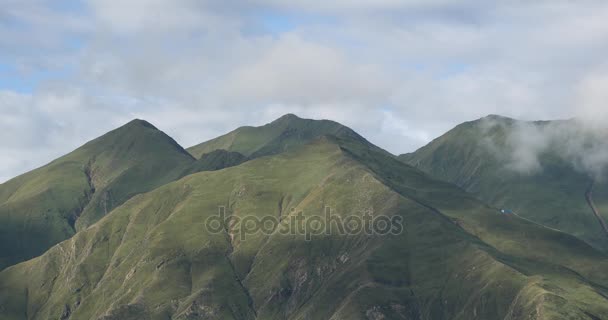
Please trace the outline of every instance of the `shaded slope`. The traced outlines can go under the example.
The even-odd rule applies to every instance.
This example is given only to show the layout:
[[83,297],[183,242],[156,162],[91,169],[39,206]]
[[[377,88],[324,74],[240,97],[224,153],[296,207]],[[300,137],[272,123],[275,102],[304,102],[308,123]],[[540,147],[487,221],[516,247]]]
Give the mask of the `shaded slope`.
[[204,171],[212,171],[230,167],[238,165],[250,159],[237,152],[234,152],[218,149],[204,154],[185,171],[183,175]]
[[203,154],[211,152],[217,149],[238,152],[250,158],[254,158],[267,155],[277,154],[307,143],[321,136],[329,134],[336,136],[349,137],[362,141],[366,140],[350,129],[334,121],[324,120],[319,120],[303,119],[291,114],[287,114],[268,124],[258,127],[241,127],[229,133],[187,149],[195,158],[200,158]]
[[69,154],[54,161],[45,166],[8,181],[0,186],[0,268],[39,255],[51,246],[71,236],[78,229],[83,229],[134,195],[145,192],[178,178],[186,168],[195,160],[172,139],[145,121],[135,120],[88,143]]
[[508,159],[513,150],[508,141],[509,135],[523,125],[540,130],[547,127],[559,125],[570,126],[574,124],[569,121],[553,122],[524,122],[497,116],[491,116],[478,120],[462,124],[413,153],[399,156],[402,161],[430,174],[436,178],[456,184],[480,199],[498,208],[511,209],[519,215],[533,221],[574,235],[603,250],[608,249],[608,238],[587,203],[585,194],[592,179],[586,174],[574,167],[572,163],[563,159],[562,151],[549,148],[539,155],[540,170],[527,173],[521,173],[509,168],[513,165]]
[[90,179],[96,191],[90,205],[83,212],[76,223],[77,229],[81,229],[95,222],[118,205],[137,194],[148,191],[181,177],[184,169],[192,165],[193,160],[188,153],[171,138],[147,122],[140,120],[134,120],[126,125],[88,143],[71,154],[59,160],[85,162],[85,167],[89,173]]
[[[88,229],[54,247],[42,256],[0,272],[0,319],[46,319],[55,318],[86,319],[471,319],[592,319],[608,317],[606,294],[608,262],[607,258],[575,238],[514,217],[503,217],[450,184],[435,181],[418,171],[356,140],[327,137],[285,154],[254,160],[226,170],[194,174],[128,201]],[[248,215],[281,217],[286,224],[294,206],[306,216],[322,215],[327,205],[338,215],[361,215],[371,208],[374,215],[401,216],[405,223],[405,232],[392,236],[322,234],[306,242],[301,234],[282,235],[276,230],[269,235],[254,234],[241,241],[239,232],[209,233],[205,226],[206,218],[217,213],[219,206],[224,206],[228,214],[240,217]]]

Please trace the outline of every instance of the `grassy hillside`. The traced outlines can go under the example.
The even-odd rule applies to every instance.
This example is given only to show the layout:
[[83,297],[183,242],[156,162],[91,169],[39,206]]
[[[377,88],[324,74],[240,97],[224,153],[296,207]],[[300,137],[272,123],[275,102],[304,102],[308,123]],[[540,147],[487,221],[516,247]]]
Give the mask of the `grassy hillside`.
[[159,186],[183,176],[183,171],[189,168],[196,161],[172,139],[145,121],[136,120],[88,143],[69,154],[54,161],[45,166],[20,176],[0,185],[0,268],[40,255],[53,245],[72,236],[75,232],[88,226],[134,195],[151,190]]
[[[284,154],[257,159],[220,171],[196,173],[129,200],[86,230],[55,246],[43,255],[0,272],[0,319],[378,319],[600,319],[608,317],[608,258],[576,238],[513,216],[504,216],[450,184],[439,182],[383,152],[356,139],[340,137],[323,137]],[[204,223],[223,206],[230,216],[277,217],[286,225],[294,214],[301,211],[307,217],[323,215],[327,205],[339,216],[372,214],[403,217],[405,231],[396,235],[322,234],[307,242],[303,234],[282,235],[279,228],[267,234],[251,234],[242,241],[240,232],[227,229],[211,234]]]
[[172,139],[146,121],[136,120],[88,143],[71,153],[56,160],[45,166],[18,177],[0,185],[0,270],[5,267],[41,254],[51,246],[70,237],[78,230],[82,230],[136,194],[148,191],[189,174],[203,171],[216,170],[235,165],[259,156],[278,153],[298,146],[326,133],[365,140],[349,129],[335,122],[300,119],[293,115],[286,115],[267,125],[258,128],[248,127],[240,128],[226,135],[193,148],[196,160]]
[[284,152],[311,141],[321,136],[329,134],[336,136],[350,137],[362,140],[366,140],[350,129],[334,121],[324,120],[319,120],[303,119],[291,114],[287,114],[268,124],[258,127],[241,127],[227,134],[187,149],[188,152],[198,159],[204,154],[217,150],[224,150],[237,152],[251,158]]
[[[413,153],[399,156],[401,160],[430,174],[434,177],[456,184],[480,199],[496,207],[513,210],[516,214],[543,225],[563,231],[576,236],[603,250],[608,250],[608,236],[601,227],[586,200],[585,195],[594,179],[565,158],[562,146],[551,146],[538,154],[539,169],[529,172],[514,171],[512,156],[527,156],[527,154],[512,154],[522,151],[509,140],[513,133],[525,126],[531,130],[559,130],[561,125],[566,130],[577,124],[571,121],[553,122],[524,122],[497,116],[490,116],[479,120],[462,124]],[[597,182],[594,200],[599,203],[607,203],[604,184]],[[534,144],[537,135],[521,136],[522,143]],[[571,137],[566,137],[561,143],[566,144]],[[604,215],[606,209],[602,209]]]
[[237,152],[233,152],[220,149],[204,154],[196,161],[186,170],[184,175],[204,171],[212,171],[234,166],[238,165],[250,159]]

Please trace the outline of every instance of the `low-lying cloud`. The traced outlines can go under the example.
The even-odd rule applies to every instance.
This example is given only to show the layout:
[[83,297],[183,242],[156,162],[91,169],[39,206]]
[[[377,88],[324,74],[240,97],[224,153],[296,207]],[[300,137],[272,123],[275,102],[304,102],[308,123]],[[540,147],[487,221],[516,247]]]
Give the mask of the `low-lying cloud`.
[[578,171],[584,173],[597,180],[603,180],[607,178],[608,170],[608,126],[599,126],[600,120],[596,119],[592,121],[582,118],[557,121],[529,122],[506,120],[498,120],[494,118],[485,118],[483,128],[486,134],[490,131],[499,127],[499,131],[504,133],[504,141],[498,141],[495,136],[491,142],[486,139],[485,145],[491,147],[492,152],[502,160],[507,169],[523,174],[533,174],[541,172],[548,161],[561,161],[571,166]]

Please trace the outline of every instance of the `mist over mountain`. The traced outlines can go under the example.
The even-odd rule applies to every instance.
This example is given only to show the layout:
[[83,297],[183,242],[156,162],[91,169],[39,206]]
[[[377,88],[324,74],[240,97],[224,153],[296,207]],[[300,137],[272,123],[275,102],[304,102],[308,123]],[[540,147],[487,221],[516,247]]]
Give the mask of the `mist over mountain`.
[[456,184],[482,200],[496,207],[512,210],[521,216],[543,225],[575,235],[604,250],[608,249],[608,232],[605,221],[608,217],[605,207],[607,199],[603,196],[607,187],[605,180],[607,160],[606,127],[589,125],[589,122],[578,119],[554,121],[522,121],[500,116],[493,115],[474,121],[463,123],[415,152],[399,156],[401,160],[418,168],[439,179]]
[[[600,126],[593,122],[583,119],[576,119],[557,121],[541,121],[531,122],[517,121],[496,116],[489,116],[481,119],[480,125],[482,129],[483,143],[498,160],[504,162],[506,167],[522,174],[533,174],[543,170],[541,159],[544,154],[550,154],[570,164],[577,170],[597,180],[603,181],[606,177],[608,164],[608,126]],[[491,132],[504,131],[504,141],[497,141]]]

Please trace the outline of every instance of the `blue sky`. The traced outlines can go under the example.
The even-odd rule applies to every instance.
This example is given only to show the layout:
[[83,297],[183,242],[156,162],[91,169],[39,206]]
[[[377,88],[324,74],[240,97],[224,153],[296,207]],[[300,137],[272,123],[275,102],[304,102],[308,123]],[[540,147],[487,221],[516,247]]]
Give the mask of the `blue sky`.
[[608,119],[604,102],[608,100],[608,4],[604,1],[505,1],[496,3],[478,0],[366,0],[306,1],[254,0],[238,2],[200,0],[5,0],[0,8],[0,128],[4,134],[0,143],[0,182],[41,165],[99,135],[136,117],[151,121],[186,147],[216,136],[241,125],[261,125],[288,112],[311,118],[330,118],[352,127],[375,143],[395,153],[410,152],[459,123],[494,113],[524,119],[547,119],[581,117]]

